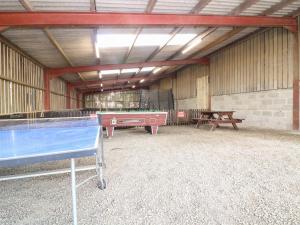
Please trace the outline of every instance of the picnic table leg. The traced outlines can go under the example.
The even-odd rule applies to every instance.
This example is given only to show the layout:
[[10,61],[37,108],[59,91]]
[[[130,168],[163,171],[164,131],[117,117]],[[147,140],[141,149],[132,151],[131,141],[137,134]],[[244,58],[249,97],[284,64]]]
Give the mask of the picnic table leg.
[[218,123],[214,123],[216,122],[212,123],[212,127],[211,127],[210,131],[213,131],[219,126]]
[[232,115],[233,114],[229,114],[228,117],[228,118],[234,122],[232,122],[232,126],[233,126],[235,130],[238,130],[238,128],[236,124],[236,121],[235,123]]

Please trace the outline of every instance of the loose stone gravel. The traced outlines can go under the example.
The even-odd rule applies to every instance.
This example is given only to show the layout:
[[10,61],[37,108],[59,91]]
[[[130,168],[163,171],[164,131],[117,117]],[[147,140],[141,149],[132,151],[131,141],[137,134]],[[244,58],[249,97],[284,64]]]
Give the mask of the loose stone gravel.
[[[81,186],[77,191],[78,197],[78,225],[89,224],[118,225],[162,225],[203,224],[207,225],[224,224],[228,225],[243,224],[300,224],[300,134],[277,131],[259,130],[242,128],[238,131],[228,128],[222,128],[210,133],[207,128],[197,129],[191,126],[161,127],[157,136],[152,136],[146,133],[140,128],[124,130],[116,130],[113,139],[105,139],[104,145],[105,149],[107,189],[101,192],[96,186],[96,178]],[[13,181],[0,182],[0,225],[50,225],[59,224],[66,225],[72,223],[71,212],[71,202],[70,175],[59,175]],[[31,171],[62,168],[69,167],[69,160],[57,162],[42,164],[15,169],[4,169],[0,170],[1,175]],[[77,173],[77,182],[83,181],[90,176],[94,175],[94,171]],[[77,159],[77,165],[90,165],[94,163],[94,158]]]

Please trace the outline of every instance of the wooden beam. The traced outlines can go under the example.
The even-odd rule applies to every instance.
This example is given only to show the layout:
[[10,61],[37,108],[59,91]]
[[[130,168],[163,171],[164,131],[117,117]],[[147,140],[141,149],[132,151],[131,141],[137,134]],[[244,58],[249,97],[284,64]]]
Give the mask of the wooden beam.
[[157,2],[157,0],[149,0],[146,8],[145,12],[148,13],[152,12]]
[[132,43],[129,47],[125,56],[123,60],[123,63],[126,63],[133,49],[137,39],[138,39],[139,34],[141,33],[143,28],[141,27],[137,29],[135,35],[135,37]]
[[[141,27],[137,29],[136,32],[134,40],[131,46],[129,46],[128,50],[124,58],[123,63],[126,63],[133,49],[137,39],[138,39],[138,37],[142,31],[143,29],[143,27]],[[145,10],[145,13],[151,13],[157,2],[157,0],[149,0],[147,6]]]
[[201,12],[212,0],[199,0],[199,1],[192,11],[191,13],[193,14],[197,14]]
[[293,129],[295,130],[299,130],[299,126],[300,108],[299,110],[300,104],[300,83],[299,64],[300,59],[299,56],[299,35],[298,33],[294,33],[293,36]]
[[20,3],[23,7],[25,9],[28,11],[34,11],[32,6],[31,5],[28,0],[19,0]]
[[234,29],[228,32],[224,35],[218,38],[212,42],[202,48],[198,51],[189,56],[189,57],[193,57],[192,58],[199,54],[199,52],[204,52],[216,46],[229,39],[233,37],[237,34],[241,32],[244,28],[234,28]]
[[97,11],[96,8],[96,0],[90,0],[90,11],[92,12],[96,12]]
[[176,52],[167,59],[170,60],[180,55],[184,49],[188,47],[190,43],[191,43],[195,40],[200,38],[203,39],[212,33],[217,29],[215,28],[209,28],[207,29],[201,33],[199,34],[188,43],[183,46]]
[[260,1],[261,0],[244,0],[244,2],[242,2],[239,6],[235,8],[231,11],[230,15],[238,15],[244,11],[249,8],[253,5]]

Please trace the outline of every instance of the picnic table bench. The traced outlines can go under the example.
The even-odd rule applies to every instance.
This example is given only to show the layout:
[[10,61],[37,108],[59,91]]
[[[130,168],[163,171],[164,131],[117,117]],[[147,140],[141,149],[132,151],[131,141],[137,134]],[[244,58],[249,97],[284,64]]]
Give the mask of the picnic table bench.
[[200,117],[198,118],[192,118],[192,120],[196,121],[196,128],[200,128],[198,127],[203,124],[207,124],[211,125],[211,131],[215,130],[216,128],[220,126],[220,124],[227,124],[231,123],[234,129],[238,130],[237,123],[243,123],[241,122],[245,119],[241,119],[233,118],[233,113],[236,111],[204,111],[200,113]]

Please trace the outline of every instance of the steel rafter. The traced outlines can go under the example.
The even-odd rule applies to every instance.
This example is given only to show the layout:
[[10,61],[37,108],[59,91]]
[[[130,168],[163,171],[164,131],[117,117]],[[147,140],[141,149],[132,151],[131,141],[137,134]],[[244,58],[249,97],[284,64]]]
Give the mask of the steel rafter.
[[280,17],[258,16],[231,16],[209,15],[186,15],[168,14],[122,13],[105,13],[83,12],[67,12],[0,12],[0,26],[32,27],[82,26],[116,25],[126,25],[149,26],[157,25],[184,26],[236,26],[247,27],[251,26],[260,27],[285,27],[294,32],[297,31],[297,22],[295,18],[291,17]]
[[90,66],[77,66],[73,67],[55,68],[51,68],[47,69],[47,71],[51,76],[51,78],[62,76],[62,75],[67,73],[86,72],[93,71],[106,70],[121,69],[125,69],[141,67],[147,67],[168,66],[178,65],[199,64],[209,64],[209,59],[204,57],[203,58],[193,59],[178,60],[160,61],[156,61],[140,63],[115,64],[98,65]]

